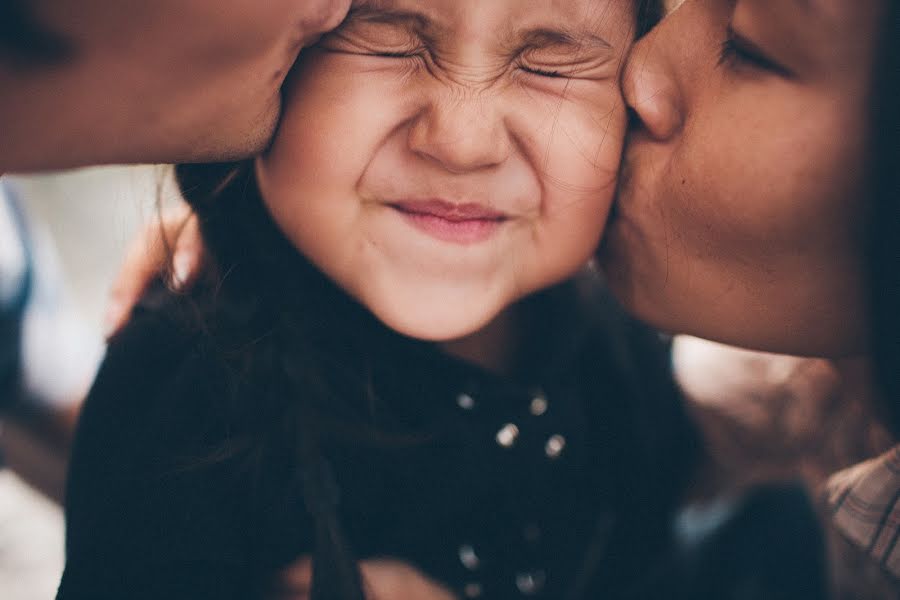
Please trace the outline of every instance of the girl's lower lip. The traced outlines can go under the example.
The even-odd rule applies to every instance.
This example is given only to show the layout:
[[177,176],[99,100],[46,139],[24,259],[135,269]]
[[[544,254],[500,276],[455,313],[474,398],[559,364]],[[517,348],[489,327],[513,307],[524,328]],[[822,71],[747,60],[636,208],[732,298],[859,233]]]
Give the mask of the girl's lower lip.
[[505,219],[491,218],[449,219],[431,214],[405,211],[399,208],[393,207],[406,221],[419,230],[439,240],[463,245],[476,244],[487,240],[496,232],[503,223]]

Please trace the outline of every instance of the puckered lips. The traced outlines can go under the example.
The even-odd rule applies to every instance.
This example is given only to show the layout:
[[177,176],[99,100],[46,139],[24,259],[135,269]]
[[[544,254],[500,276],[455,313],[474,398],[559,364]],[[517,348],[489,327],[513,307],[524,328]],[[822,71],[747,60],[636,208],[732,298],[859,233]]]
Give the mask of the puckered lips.
[[388,203],[389,207],[397,212],[415,228],[439,240],[464,245],[476,244],[488,240],[511,217],[507,214],[479,203],[456,203],[440,199],[425,199],[423,200],[406,200]]

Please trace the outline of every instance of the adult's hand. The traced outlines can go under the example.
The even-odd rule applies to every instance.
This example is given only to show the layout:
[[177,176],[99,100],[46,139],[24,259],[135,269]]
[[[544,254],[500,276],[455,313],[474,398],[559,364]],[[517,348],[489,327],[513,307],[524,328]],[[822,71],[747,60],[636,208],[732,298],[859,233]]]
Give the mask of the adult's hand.
[[[394,560],[380,559],[361,561],[360,570],[364,583],[367,600],[457,600],[454,595],[406,563]],[[312,575],[312,566],[310,558],[302,558],[282,572],[271,600],[308,600]]]
[[171,288],[181,291],[191,285],[203,261],[204,249],[196,218],[186,205],[180,205],[167,214],[161,221],[146,226],[131,243],[122,266],[111,289],[105,320],[106,337],[114,335],[127,323],[130,313],[150,284],[162,276]]
[[348,13],[350,0],[92,0],[85,2],[0,2],[0,117],[0,172],[45,170],[103,163],[158,163],[227,161],[251,156],[268,146],[281,110],[281,85],[302,49],[339,24]]

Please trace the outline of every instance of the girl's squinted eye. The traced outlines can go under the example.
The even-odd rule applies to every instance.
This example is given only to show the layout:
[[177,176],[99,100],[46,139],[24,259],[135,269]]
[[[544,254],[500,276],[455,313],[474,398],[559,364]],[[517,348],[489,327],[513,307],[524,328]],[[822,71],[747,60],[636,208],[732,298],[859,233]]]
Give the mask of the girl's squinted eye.
[[348,20],[339,29],[323,38],[319,44],[320,48],[330,52],[387,58],[420,58],[427,50],[425,43],[417,34],[403,26],[365,21],[359,22]]
[[568,79],[605,79],[615,73],[614,62],[614,53],[609,46],[594,43],[573,41],[563,43],[535,44],[530,42],[518,50],[516,57],[516,67],[527,74],[545,78]]
[[538,68],[521,65],[519,68],[527,73],[534,75],[550,78],[564,78],[567,76],[559,71],[550,70],[546,70]]
[[[504,45],[495,51],[500,60],[494,63],[535,78],[547,80],[566,80],[570,79],[605,80],[615,76],[617,53],[609,43],[595,35],[577,37],[566,33],[537,30],[522,35],[517,42]],[[428,23],[413,17],[382,20],[351,14],[339,29],[323,38],[319,45],[320,49],[332,53],[404,60],[398,65],[407,65],[410,59],[418,65],[426,62],[433,65],[440,64],[441,44],[439,37],[428,33],[431,29]]]

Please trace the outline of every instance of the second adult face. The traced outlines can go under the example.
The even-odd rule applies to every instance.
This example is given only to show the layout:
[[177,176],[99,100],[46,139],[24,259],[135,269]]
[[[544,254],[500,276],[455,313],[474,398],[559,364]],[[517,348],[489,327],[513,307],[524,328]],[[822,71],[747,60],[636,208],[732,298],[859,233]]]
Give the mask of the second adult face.
[[762,350],[828,356],[852,354],[865,348],[865,314],[861,278],[869,129],[869,102],[881,0],[797,0],[687,0],[636,46],[624,76],[625,95],[637,118],[627,144],[618,206],[601,254],[615,291],[636,314],[662,328]]

